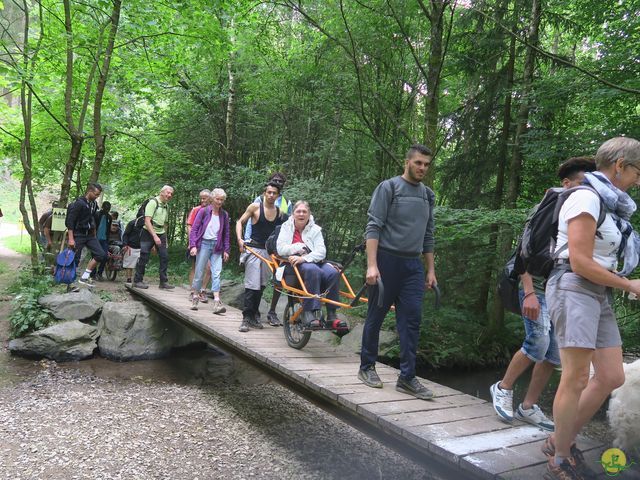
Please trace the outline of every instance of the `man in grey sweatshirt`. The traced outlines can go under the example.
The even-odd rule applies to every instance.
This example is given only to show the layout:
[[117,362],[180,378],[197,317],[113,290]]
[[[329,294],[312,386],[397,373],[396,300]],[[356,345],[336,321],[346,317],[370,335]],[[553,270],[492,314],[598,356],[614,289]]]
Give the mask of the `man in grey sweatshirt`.
[[[375,371],[381,325],[391,306],[395,304],[396,324],[400,342],[400,374],[395,389],[424,400],[433,398],[433,393],[418,381],[414,373],[424,291],[437,283],[434,262],[434,225],[433,212],[435,197],[433,191],[421,183],[432,160],[432,151],[423,145],[415,144],[406,153],[404,174],[379,183],[373,194],[368,212],[368,223],[366,229],[367,270],[366,281],[370,288],[367,316],[363,332],[359,379],[372,388],[382,388],[383,384]],[[382,295],[382,302],[378,301],[378,295]],[[380,280],[384,288],[379,287]]]

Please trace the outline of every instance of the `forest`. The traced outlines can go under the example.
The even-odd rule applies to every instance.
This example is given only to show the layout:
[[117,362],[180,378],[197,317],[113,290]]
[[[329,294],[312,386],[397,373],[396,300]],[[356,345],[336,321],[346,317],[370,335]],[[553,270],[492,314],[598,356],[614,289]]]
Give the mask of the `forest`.
[[[423,360],[435,366],[493,364],[504,360],[520,338],[521,320],[504,312],[495,292],[497,278],[530,209],[550,186],[555,186],[557,165],[571,156],[592,155],[603,141],[614,136],[640,137],[640,1],[562,0],[213,0],[140,1],[133,0],[0,0],[0,161],[20,182],[19,214],[32,239],[32,261],[37,262],[37,195],[52,190],[63,205],[82,193],[88,181],[104,184],[105,197],[130,219],[140,203],[168,183],[176,188],[171,205],[170,240],[175,245],[185,244],[185,219],[202,188],[223,187],[229,195],[225,207],[236,220],[259,192],[269,174],[278,170],[287,174],[286,198],[308,200],[317,222],[323,227],[331,256],[338,258],[362,240],[370,194],[379,182],[402,171],[405,150],[416,141],[435,151],[427,182],[436,193],[436,270],[443,295],[443,308],[435,315],[427,298],[424,315],[431,331],[420,341]],[[639,307],[620,296],[616,303],[627,350],[640,351]]]

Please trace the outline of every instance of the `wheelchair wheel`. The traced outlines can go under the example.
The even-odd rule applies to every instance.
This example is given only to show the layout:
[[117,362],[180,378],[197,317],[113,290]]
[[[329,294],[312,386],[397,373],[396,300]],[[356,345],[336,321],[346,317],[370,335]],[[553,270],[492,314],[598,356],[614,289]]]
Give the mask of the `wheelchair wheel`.
[[302,305],[298,302],[290,300],[288,303],[284,313],[284,323],[283,328],[286,340],[289,346],[296,349],[302,349],[308,342],[311,336],[311,331],[304,331],[304,328],[302,324],[302,315],[298,315],[294,323],[291,323],[290,319],[296,312],[302,308]]

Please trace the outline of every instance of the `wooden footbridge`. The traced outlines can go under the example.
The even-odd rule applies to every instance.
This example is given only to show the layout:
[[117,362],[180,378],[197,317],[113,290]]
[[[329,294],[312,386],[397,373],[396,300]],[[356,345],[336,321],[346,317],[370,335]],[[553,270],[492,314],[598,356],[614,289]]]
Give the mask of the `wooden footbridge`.
[[[181,289],[169,291],[151,287],[147,290],[129,288],[132,293],[146,301],[148,305],[169,318],[195,331],[213,344],[251,361],[279,380],[343,418],[363,426],[363,430],[385,438],[418,456],[436,478],[539,479],[544,475],[546,459],[539,449],[547,434],[538,428],[518,422],[508,425],[498,420],[491,405],[485,401],[444,386],[422,379],[436,395],[432,401],[423,401],[395,391],[398,369],[378,364],[377,370],[384,383],[384,389],[371,389],[357,379],[359,356],[342,352],[313,338],[303,350],[294,350],[287,345],[281,328],[268,327],[244,333],[238,332],[242,312],[229,306],[224,315],[213,315],[209,306],[201,305],[199,311],[192,311],[185,291]],[[585,452],[585,458],[595,471],[602,471],[602,478],[607,478],[599,463],[602,452],[608,448],[593,440],[582,438],[577,445]],[[618,474],[619,478],[640,478],[639,471],[628,470]]]

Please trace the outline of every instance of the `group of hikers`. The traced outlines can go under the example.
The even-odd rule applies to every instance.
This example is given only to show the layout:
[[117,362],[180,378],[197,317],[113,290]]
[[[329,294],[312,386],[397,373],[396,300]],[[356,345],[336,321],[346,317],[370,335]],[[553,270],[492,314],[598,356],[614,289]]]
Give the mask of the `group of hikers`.
[[[574,440],[614,389],[624,384],[621,338],[612,306],[612,290],[616,288],[640,296],[640,281],[627,278],[638,264],[640,240],[629,221],[637,206],[625,191],[640,184],[640,141],[626,137],[615,137],[601,144],[594,157],[573,157],[561,164],[557,178],[567,191],[556,213],[557,231],[550,253],[554,263],[547,278],[523,271],[520,276],[520,305],[526,334],[521,349],[515,353],[502,379],[489,387],[495,411],[507,423],[517,419],[551,432],[541,449],[548,457],[545,479],[586,479],[592,474]],[[434,192],[422,182],[434,158],[430,148],[416,143],[407,150],[403,174],[383,181],[374,189],[369,208],[365,237],[367,262],[368,310],[362,336],[361,360],[358,378],[370,388],[385,387],[376,370],[380,329],[386,315],[393,305],[400,346],[400,370],[395,389],[423,400],[433,399],[433,392],[416,378],[416,357],[425,291],[437,285],[434,257]],[[322,229],[315,221],[308,201],[289,202],[282,194],[286,178],[278,172],[269,178],[262,193],[253,201],[235,223],[235,234],[244,271],[244,301],[239,332],[265,328],[259,310],[262,294],[273,273],[260,257],[269,258],[268,242],[275,244],[275,251],[291,268],[296,266],[311,296],[302,300],[304,328],[309,330],[349,328],[345,320],[339,318],[337,309],[329,302],[323,316],[319,295],[337,301],[340,271],[327,258]],[[229,260],[231,227],[229,213],[222,209],[227,195],[221,188],[200,191],[200,204],[191,211],[187,223],[189,238],[188,257],[192,263],[190,301],[192,310],[209,301],[205,286],[211,285],[214,314],[227,311],[220,298],[220,276],[223,263]],[[160,289],[172,289],[167,276],[168,261],[166,232],[167,206],[174,189],[167,185],[144,208],[144,222],[138,235],[139,251],[132,287],[145,289],[149,287],[143,280],[151,249],[156,247],[160,261]],[[86,246],[93,256],[79,282],[90,282],[91,271],[105,258],[104,247],[94,233],[95,201],[101,193],[101,186],[91,183],[85,195],[69,205],[66,222],[69,245],[79,250]],[[536,404],[555,367],[562,366],[561,379],[555,396],[552,422]],[[514,411],[514,382],[533,364],[533,369],[527,392]],[[282,325],[275,308],[281,293],[276,288],[265,322],[273,326]],[[126,246],[132,236],[129,222],[124,233]]]

